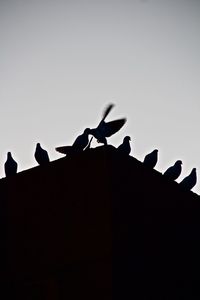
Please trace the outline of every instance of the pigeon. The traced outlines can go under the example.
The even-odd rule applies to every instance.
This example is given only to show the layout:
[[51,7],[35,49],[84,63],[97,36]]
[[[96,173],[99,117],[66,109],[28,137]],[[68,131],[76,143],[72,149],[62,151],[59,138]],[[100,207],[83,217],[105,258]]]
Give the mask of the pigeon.
[[190,174],[181,181],[180,184],[183,188],[187,190],[191,190],[195,185],[197,181],[197,179],[196,168],[193,168]]
[[90,133],[90,128],[86,128],[83,133],[84,134],[79,135],[76,139],[72,145],[73,146],[65,146],[57,147],[54,149],[60,153],[67,155],[83,151],[85,149],[89,142],[88,136]]
[[181,174],[182,168],[182,162],[181,160],[177,160],[174,165],[170,167],[165,171],[163,175],[170,179],[171,180],[176,180],[179,176]]
[[12,157],[11,152],[8,152],[7,155],[7,159],[4,165],[5,173],[6,177],[12,176],[13,175],[17,173],[17,163]]
[[125,136],[123,140],[123,143],[122,144],[118,146],[117,150],[121,153],[127,155],[129,155],[131,151],[130,142],[131,139],[130,136]]
[[107,142],[106,137],[110,137],[111,136],[121,129],[121,127],[125,124],[126,120],[126,118],[124,118],[116,120],[109,122],[105,122],[105,119],[111,110],[114,106],[115,105],[111,104],[110,103],[104,112],[103,117],[99,124],[96,128],[92,129],[90,129],[90,134],[94,136],[97,140],[100,143],[104,143],[102,144],[107,145]]
[[34,153],[35,158],[39,165],[43,165],[49,163],[50,160],[49,159],[48,152],[41,147],[40,143],[37,143],[36,147],[35,154]]
[[150,153],[145,156],[144,160],[144,164],[149,167],[152,168],[154,168],[157,162],[158,158],[158,150],[156,149],[154,150]]

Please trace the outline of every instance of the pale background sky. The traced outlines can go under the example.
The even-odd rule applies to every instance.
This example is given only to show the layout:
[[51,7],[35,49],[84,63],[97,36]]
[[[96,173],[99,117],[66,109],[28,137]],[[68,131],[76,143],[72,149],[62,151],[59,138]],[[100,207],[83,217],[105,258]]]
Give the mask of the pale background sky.
[[[190,172],[195,166],[200,177],[200,58],[200,0],[70,0],[0,0],[0,177],[4,177],[4,165],[7,151],[11,151],[19,166],[20,171],[37,165],[33,157],[36,143],[40,142],[43,147],[48,150],[51,160],[62,157],[53,150],[57,146],[71,144],[77,136],[87,127],[93,127],[98,124],[105,106],[112,101],[116,106],[110,114],[108,120],[126,116],[128,121],[122,130],[108,140],[110,144],[119,145],[126,134],[132,137],[132,155],[142,161],[144,156],[155,148],[159,149],[159,161],[155,169],[162,172],[180,158],[183,162],[183,171],[179,181]],[[200,181],[193,190],[200,194]]]

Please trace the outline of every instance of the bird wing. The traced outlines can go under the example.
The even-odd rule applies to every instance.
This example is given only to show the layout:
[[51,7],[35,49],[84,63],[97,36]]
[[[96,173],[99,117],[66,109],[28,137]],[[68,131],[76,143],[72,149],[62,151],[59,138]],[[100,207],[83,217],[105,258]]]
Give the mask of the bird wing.
[[171,176],[169,175],[173,174],[174,170],[174,166],[172,166],[168,168],[163,174],[166,176]]
[[114,106],[114,104],[109,104],[105,110],[103,114],[102,120],[100,121],[104,121],[107,116],[111,110]]
[[45,149],[44,152],[45,150],[44,155],[44,156],[46,160],[46,161],[50,161],[48,153]]
[[104,121],[107,116],[111,110],[114,106],[114,104],[109,104],[104,111],[103,116],[97,127],[98,129],[102,124],[103,122],[104,124]]
[[126,121],[126,119],[124,118],[122,119],[120,119],[108,122],[103,125],[105,126],[104,133],[105,137],[109,137],[116,133],[118,131],[122,128]]
[[77,150],[81,151],[82,150],[88,145],[89,139],[88,141],[88,136],[84,134],[81,134],[83,135],[78,136],[72,146],[73,146],[74,149]]
[[76,139],[73,144],[73,147],[77,148],[75,147],[80,147],[82,145],[84,137],[83,139],[83,135],[79,135]]
[[56,147],[55,150],[60,153],[65,154],[69,154],[71,151],[72,146],[62,146],[60,147]]

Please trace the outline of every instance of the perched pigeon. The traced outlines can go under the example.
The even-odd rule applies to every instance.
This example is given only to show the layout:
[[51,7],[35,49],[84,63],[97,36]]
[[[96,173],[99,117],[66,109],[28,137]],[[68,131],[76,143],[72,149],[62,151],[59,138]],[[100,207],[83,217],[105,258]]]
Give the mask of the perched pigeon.
[[170,179],[171,180],[176,180],[179,176],[181,173],[182,168],[181,164],[182,166],[182,162],[181,160],[177,160],[174,165],[170,167],[165,171],[163,175]]
[[86,146],[88,145],[89,141],[88,136],[90,133],[90,129],[88,128],[86,128],[83,133],[84,134],[79,135],[76,139],[72,145],[73,146],[65,146],[57,147],[56,150],[57,151],[63,154],[67,155],[83,151]]
[[7,159],[4,165],[5,173],[6,177],[11,176],[17,173],[17,165],[16,161],[12,158],[11,152],[8,152],[7,155]]
[[111,110],[114,106],[113,104],[110,104],[106,109],[103,115],[103,117],[99,124],[96,128],[92,129],[90,129],[90,134],[94,136],[97,140],[100,143],[104,143],[104,145],[107,145],[107,142],[106,137],[110,137],[111,136],[121,129],[121,127],[125,124],[126,120],[125,118],[120,119],[109,122],[105,122],[105,119]]
[[195,185],[197,181],[197,179],[196,168],[193,168],[190,174],[181,181],[180,184],[183,188],[187,190],[191,190]]
[[149,167],[152,168],[154,168],[157,162],[158,158],[158,150],[156,149],[154,150],[150,153],[145,156],[144,160],[144,164]]
[[125,138],[124,136],[123,142],[122,144],[117,147],[119,148],[117,148],[120,153],[127,155],[129,155],[131,151],[130,142],[131,139],[130,136],[126,136]]
[[39,165],[43,165],[49,162],[50,161],[49,159],[48,152],[41,147],[40,143],[37,143],[36,147],[35,154],[34,153],[35,158]]

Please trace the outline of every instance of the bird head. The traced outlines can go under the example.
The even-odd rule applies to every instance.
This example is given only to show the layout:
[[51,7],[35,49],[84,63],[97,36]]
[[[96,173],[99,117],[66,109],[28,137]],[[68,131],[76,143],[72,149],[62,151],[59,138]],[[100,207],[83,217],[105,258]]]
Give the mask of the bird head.
[[130,141],[131,140],[130,136],[125,136],[124,139],[124,141]]
[[182,165],[182,161],[181,160],[177,160],[175,164],[178,165]]
[[91,131],[91,129],[90,128],[86,128],[84,131],[84,135],[85,134],[89,135]]
[[40,143],[38,143],[37,142],[36,147],[40,147]]
[[11,156],[11,152],[8,152],[7,155],[8,158],[12,157]]

